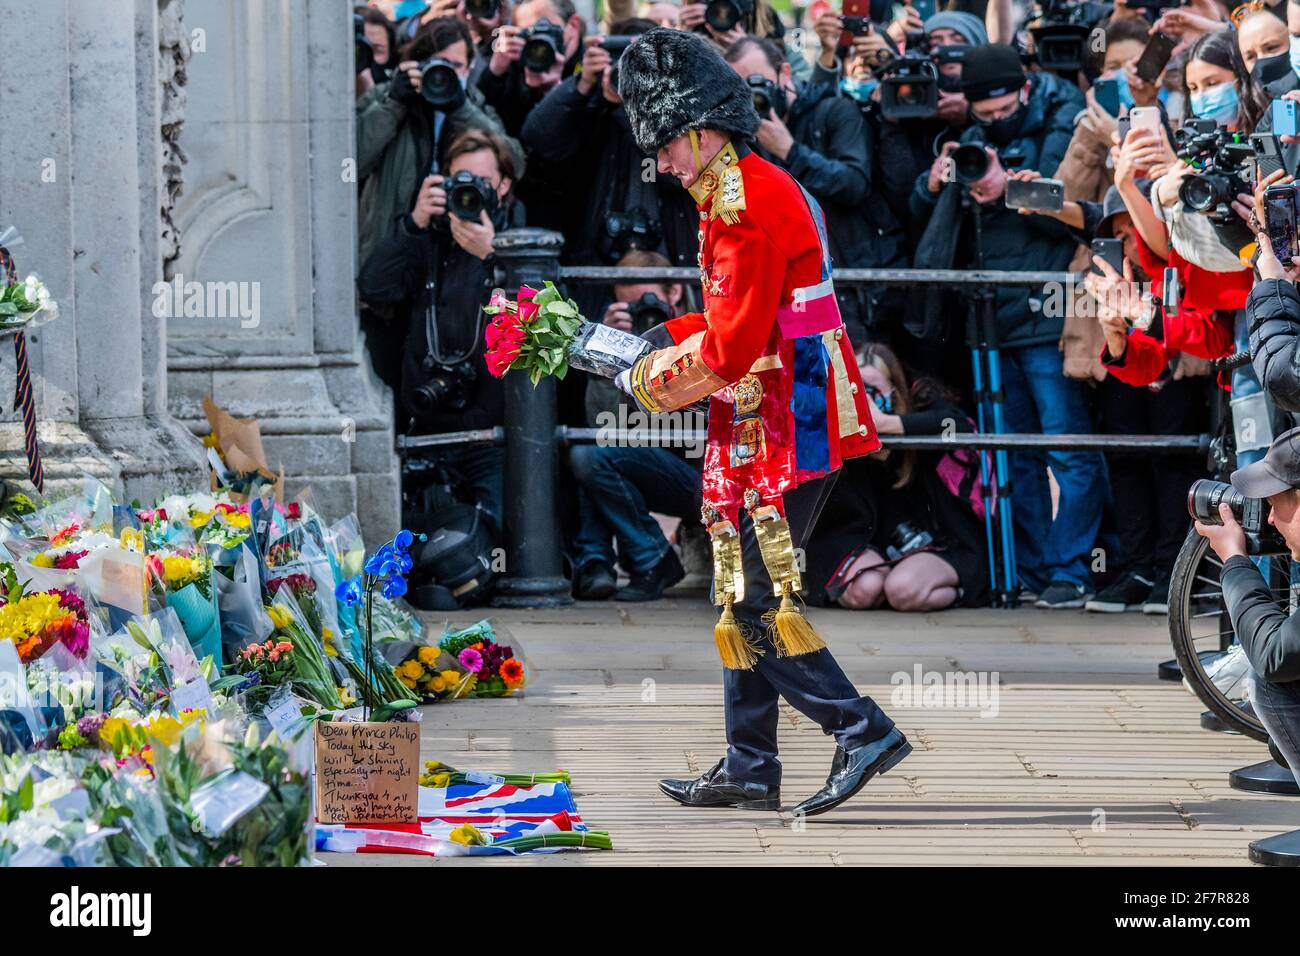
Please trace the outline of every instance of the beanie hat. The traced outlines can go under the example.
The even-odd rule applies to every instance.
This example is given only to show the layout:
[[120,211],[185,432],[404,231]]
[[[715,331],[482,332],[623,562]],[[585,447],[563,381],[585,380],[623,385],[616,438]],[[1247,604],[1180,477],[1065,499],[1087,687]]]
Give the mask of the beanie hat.
[[987,45],[989,41],[985,26],[981,19],[970,13],[961,11],[945,11],[934,14],[924,21],[923,28],[926,35],[938,29],[950,29],[962,36],[969,45],[976,46]]
[[753,138],[760,122],[752,104],[752,94],[746,83],[725,61],[714,45],[696,33],[659,27],[637,37],[624,52],[619,62],[619,91],[636,144],[644,152],[652,155],[667,143],[691,129],[714,129],[742,140]]
[[1017,91],[1023,86],[1026,78],[1017,50],[1006,44],[985,44],[967,51],[963,59],[961,82],[963,92],[969,102],[988,99]]

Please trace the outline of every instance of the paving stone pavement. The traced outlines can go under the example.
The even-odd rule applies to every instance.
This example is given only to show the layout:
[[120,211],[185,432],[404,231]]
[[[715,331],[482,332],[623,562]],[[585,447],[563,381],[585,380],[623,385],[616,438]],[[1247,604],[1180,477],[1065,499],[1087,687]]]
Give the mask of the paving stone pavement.
[[[1156,679],[1156,664],[1172,656],[1165,618],[1032,609],[951,611],[925,615],[814,609],[812,619],[859,690],[872,694],[914,743],[913,755],[838,809],[800,822],[787,813],[683,808],[658,794],[657,777],[695,775],[711,766],[725,749],[720,670],[710,631],[716,615],[700,594],[640,605],[590,603],[546,611],[491,611],[523,646],[536,676],[521,700],[460,702],[423,708],[422,753],[464,769],[502,771],[570,770],[578,808],[589,827],[610,831],[616,850],[486,859],[320,854],[326,865],[480,866],[1057,864],[1062,865],[1249,865],[1245,849],[1252,839],[1300,827],[1300,799],[1240,793],[1228,787],[1228,771],[1268,758],[1264,746],[1248,739],[1200,729],[1201,703],[1179,684]],[[791,806],[822,785],[833,751],[833,740],[783,702],[780,734],[784,800]],[[920,672],[972,672],[994,682],[970,707],[946,706],[913,694],[894,675],[913,677]],[[485,613],[451,615],[453,623],[469,623]],[[440,628],[444,618],[427,615],[430,626]]]

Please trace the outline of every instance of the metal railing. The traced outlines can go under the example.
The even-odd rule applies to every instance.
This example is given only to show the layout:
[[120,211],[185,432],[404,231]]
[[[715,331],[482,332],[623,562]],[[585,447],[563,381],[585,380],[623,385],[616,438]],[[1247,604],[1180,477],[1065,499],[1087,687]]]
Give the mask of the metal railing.
[[[505,375],[505,423],[503,427],[397,438],[399,454],[415,455],[457,445],[493,444],[505,447],[504,516],[508,573],[498,580],[492,604],[505,607],[545,607],[572,603],[569,581],[563,575],[561,543],[554,500],[558,449],[561,445],[607,441],[645,446],[678,446],[706,441],[706,432],[698,430],[574,428],[557,424],[555,381],[544,377],[535,388],[526,375]],[[1209,435],[1044,435],[999,433],[995,431],[932,436],[882,435],[883,447],[914,450],[979,449],[992,452],[998,467],[981,475],[985,494],[998,484],[1003,522],[1001,537],[1007,587],[1014,588],[1014,544],[1009,538],[1010,492],[1005,455],[1009,450],[1069,450],[1174,454],[1207,454]],[[686,267],[654,267],[560,266],[562,235],[533,227],[499,233],[493,243],[498,264],[497,283],[510,290],[525,285],[539,288],[547,278],[564,283],[700,282],[698,270]],[[989,345],[993,287],[1069,285],[1082,281],[1083,273],[1024,271],[877,269],[839,269],[833,276],[839,285],[892,285],[942,287],[961,291],[978,304],[972,311],[970,335],[973,352],[996,357],[996,341]],[[977,400],[981,402],[981,425],[985,402],[1000,402],[1001,382],[979,383],[977,358]],[[990,558],[996,580],[993,527],[986,521]]]

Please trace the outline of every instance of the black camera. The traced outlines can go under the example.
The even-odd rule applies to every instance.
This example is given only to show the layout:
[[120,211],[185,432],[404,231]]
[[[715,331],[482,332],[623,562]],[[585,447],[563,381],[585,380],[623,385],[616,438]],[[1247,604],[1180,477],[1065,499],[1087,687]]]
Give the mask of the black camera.
[[670,318],[671,312],[670,305],[657,295],[651,292],[646,292],[634,301],[628,304],[628,309],[631,319],[633,333],[639,335],[651,328],[666,322]]
[[1086,0],[1049,0],[1040,6],[1041,13],[1028,27],[1034,41],[1035,59],[1044,70],[1067,72],[1083,70],[1090,59],[1091,47],[1090,39],[1093,31],[1109,11],[1100,4]]
[[524,44],[521,57],[524,67],[536,73],[544,73],[551,69],[559,57],[564,44],[563,25],[552,22],[545,18],[540,18],[533,26],[520,31]]
[[1240,220],[1230,208],[1238,193],[1250,193],[1250,164],[1255,158],[1255,148],[1243,134],[1232,132],[1208,119],[1191,119],[1175,133],[1175,146],[1178,158],[1194,166],[1194,174],[1184,177],[1179,186],[1179,197],[1187,209],[1203,214],[1218,226],[1232,225]]
[[476,382],[478,373],[474,364],[468,360],[446,365],[437,363],[432,355],[426,354],[421,365],[425,374],[423,383],[409,391],[404,396],[415,416],[427,417],[439,412],[463,412],[470,404],[471,393]]
[[453,112],[461,107],[465,101],[466,95],[459,75],[451,63],[439,57],[433,57],[420,64],[421,83],[420,94],[436,111],[447,113]]
[[925,33],[909,34],[904,53],[889,60],[880,71],[881,113],[888,120],[913,119],[928,119],[937,115],[939,80],[939,72],[930,52]]
[[705,23],[718,32],[727,32],[742,24],[745,17],[751,15],[754,9],[753,0],[710,0],[705,9]]
[[964,144],[953,150],[950,156],[951,168],[954,180],[959,183],[967,185],[977,182],[985,176],[988,171],[991,160],[984,146],[979,144]]
[[602,39],[599,46],[610,54],[611,64],[608,70],[609,86],[616,92],[618,88],[618,75],[619,61],[623,53],[636,38],[634,35],[611,35]]
[[655,250],[663,239],[660,222],[641,208],[635,208],[625,212],[610,212],[606,214],[603,244],[606,258],[615,262],[632,249],[646,250]]
[[499,0],[466,0],[466,10],[468,14],[480,20],[490,20],[497,16],[499,5]]
[[1222,525],[1218,506],[1226,502],[1245,533],[1247,553],[1253,555],[1279,553],[1287,550],[1287,545],[1279,533],[1268,522],[1269,507],[1266,500],[1246,497],[1229,484],[1209,479],[1199,479],[1191,485],[1188,495],[1188,510],[1192,518],[1208,525]]
[[479,222],[482,213],[486,211],[490,217],[497,207],[497,193],[486,179],[475,175],[467,170],[461,170],[445,180],[444,187],[447,193],[448,210],[459,218],[472,222]]
[[769,113],[773,113],[779,118],[783,118],[787,111],[789,103],[786,93],[776,83],[757,74],[753,74],[746,79],[751,91],[753,107],[760,118],[766,118]]
[[365,35],[365,16],[361,13],[353,13],[355,51],[355,72],[359,74],[371,68],[374,63],[374,50],[369,40]]
[[869,17],[857,16],[850,15],[841,17],[842,32],[855,36],[867,35],[870,31],[871,27],[871,22]]
[[886,549],[886,556],[889,560],[896,561],[911,553],[932,547],[934,543],[934,537],[927,531],[920,529],[908,522],[901,522],[895,529],[891,537],[891,543]]

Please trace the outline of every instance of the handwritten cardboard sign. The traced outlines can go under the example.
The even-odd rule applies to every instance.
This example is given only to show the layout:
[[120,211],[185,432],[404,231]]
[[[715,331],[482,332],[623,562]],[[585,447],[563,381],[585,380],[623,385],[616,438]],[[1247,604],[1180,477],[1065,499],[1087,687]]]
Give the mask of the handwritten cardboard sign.
[[356,823],[418,823],[418,801],[419,725],[414,723],[317,722],[316,730],[317,819],[322,823],[333,824]]

